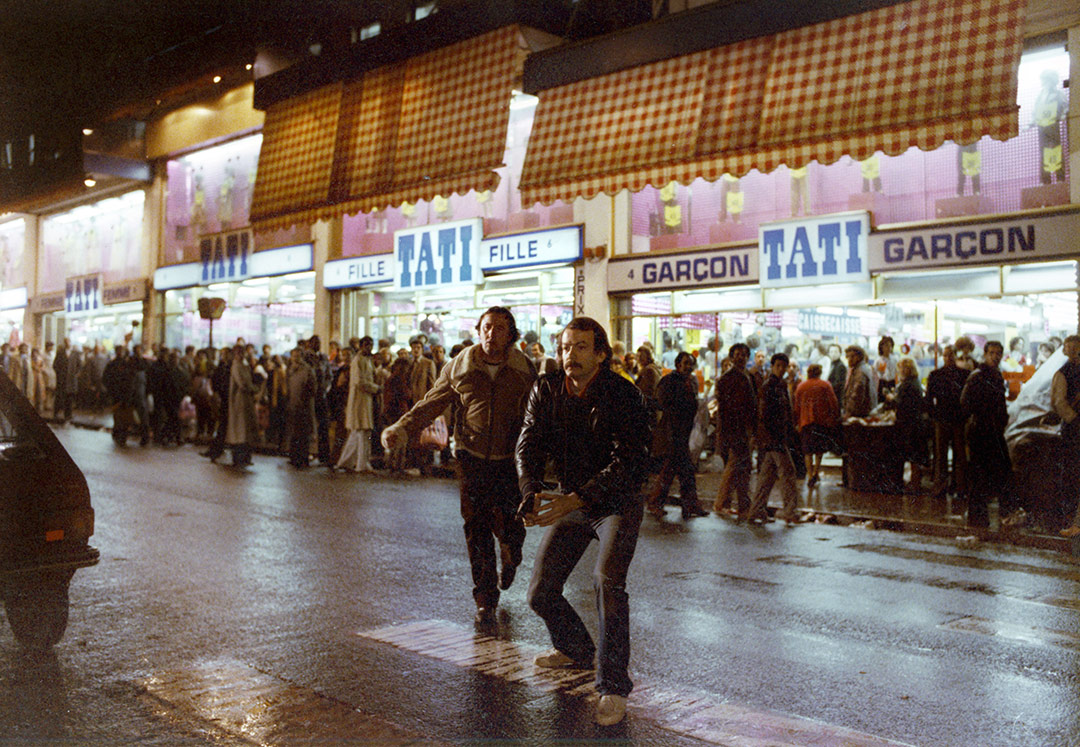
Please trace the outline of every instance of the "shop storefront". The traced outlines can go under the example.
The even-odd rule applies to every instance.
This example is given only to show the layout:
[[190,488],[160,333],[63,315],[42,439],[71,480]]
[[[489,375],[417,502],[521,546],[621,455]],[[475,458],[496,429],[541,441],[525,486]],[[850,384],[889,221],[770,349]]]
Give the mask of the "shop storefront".
[[24,262],[26,234],[24,218],[18,218],[0,223],[0,341],[18,343],[24,340],[24,314],[28,299],[26,262]]
[[202,297],[220,297],[226,300],[225,311],[212,327],[214,347],[233,344],[239,337],[258,346],[270,344],[276,353],[293,348],[297,341],[312,336],[315,324],[315,279],[312,244],[306,244],[254,252],[250,229],[204,237],[201,242],[201,261],[160,267],[154,274],[154,289],[157,299],[164,345],[182,349],[191,344],[200,349],[210,345],[211,322],[200,317],[198,303]]
[[76,345],[86,348],[98,346],[110,351],[116,344],[140,340],[147,295],[147,260],[144,237],[145,190],[134,190],[42,219],[37,292],[30,300],[30,307],[39,329],[45,330],[47,340],[57,341],[67,336]]
[[828,360],[830,346],[862,345],[875,358],[880,337],[892,336],[898,352],[914,356],[923,376],[939,363],[940,348],[964,334],[980,348],[988,339],[1002,342],[1007,350],[1003,370],[1015,374],[1016,389],[1064,336],[1075,332],[1078,320],[1076,231],[1080,231],[1080,208],[1069,207],[1022,212],[993,218],[935,222],[916,227],[870,230],[867,213],[849,213],[762,225],[758,243],[700,251],[659,253],[610,261],[608,268],[615,336],[635,346],[650,340],[668,367],[679,350],[696,351],[710,374],[732,343],[742,342],[767,355],[783,351],[803,365]]
[[447,349],[464,340],[475,340],[475,326],[482,312],[493,305],[511,308],[522,336],[531,331],[550,352],[552,339],[573,314],[574,272],[570,265],[582,257],[582,227],[569,226],[481,239],[483,220],[474,219],[394,232],[394,252],[326,262],[322,283],[340,296],[339,306],[357,315],[356,334],[389,340],[392,346],[407,346],[411,337],[421,332]]

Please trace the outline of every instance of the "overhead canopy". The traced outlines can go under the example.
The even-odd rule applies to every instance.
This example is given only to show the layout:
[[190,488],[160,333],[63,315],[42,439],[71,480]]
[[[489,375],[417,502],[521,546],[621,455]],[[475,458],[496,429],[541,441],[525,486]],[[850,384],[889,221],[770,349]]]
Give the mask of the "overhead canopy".
[[274,104],[267,110],[252,206],[252,222],[256,230],[269,230],[360,211],[367,211],[474,190],[495,189],[499,176],[493,171],[503,164],[511,91],[520,74],[527,47],[518,26],[510,26],[403,62],[369,71],[356,81],[337,83]]
[[1023,0],[917,0],[542,91],[521,180],[522,204],[547,203],[677,182],[688,184],[698,177],[716,181],[726,172],[740,177],[754,168],[766,173],[783,164],[796,169],[814,160],[827,165],[846,155],[862,160],[877,151],[896,156],[913,146],[929,151],[948,140],[967,144],[985,135],[1004,140],[1017,134],[1016,73],[1020,58]]

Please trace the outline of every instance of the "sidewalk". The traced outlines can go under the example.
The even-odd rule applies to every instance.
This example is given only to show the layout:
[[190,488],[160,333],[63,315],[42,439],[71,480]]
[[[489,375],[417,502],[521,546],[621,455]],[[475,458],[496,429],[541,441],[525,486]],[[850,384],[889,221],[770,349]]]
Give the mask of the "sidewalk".
[[[866,530],[889,530],[936,537],[973,538],[972,542],[991,542],[1052,551],[1080,556],[1080,541],[1067,540],[1053,533],[1042,533],[1027,527],[1001,529],[995,503],[990,506],[991,528],[986,530],[969,527],[965,523],[963,502],[932,498],[928,495],[892,495],[849,490],[841,486],[839,459],[827,457],[822,466],[821,482],[811,491],[807,491],[804,481],[799,482],[799,513],[807,520],[858,526]],[[720,472],[698,472],[697,479],[699,497],[704,508],[711,509],[717,493],[720,480]],[[112,415],[108,412],[79,411],[73,414],[72,424],[79,427],[103,430],[112,429]],[[768,509],[773,514],[780,506],[779,491],[774,489]],[[257,454],[276,455],[272,450],[255,448]],[[676,512],[669,512],[669,516],[678,516]]]

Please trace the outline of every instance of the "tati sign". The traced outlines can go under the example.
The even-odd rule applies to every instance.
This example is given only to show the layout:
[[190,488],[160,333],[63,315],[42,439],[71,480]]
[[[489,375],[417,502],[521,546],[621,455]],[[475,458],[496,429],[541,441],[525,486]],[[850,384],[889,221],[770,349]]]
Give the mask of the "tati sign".
[[394,282],[397,289],[414,289],[463,284],[480,284],[483,279],[479,264],[479,250],[482,231],[482,219],[472,219],[397,231],[394,235],[394,256],[397,266]]
[[762,287],[787,287],[858,281],[868,281],[870,276],[867,258],[867,243],[870,227],[870,219],[868,211],[836,214],[817,218],[763,224],[759,229],[760,283]]

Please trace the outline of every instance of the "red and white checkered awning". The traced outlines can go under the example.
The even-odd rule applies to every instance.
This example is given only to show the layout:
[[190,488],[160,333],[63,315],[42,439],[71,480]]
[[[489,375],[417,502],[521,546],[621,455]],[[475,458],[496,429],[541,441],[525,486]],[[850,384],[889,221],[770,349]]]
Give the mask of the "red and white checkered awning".
[[896,156],[913,146],[930,151],[948,140],[968,144],[985,135],[1004,140],[1017,134],[1016,75],[1021,49],[1024,0],[917,0],[542,91],[521,180],[522,204],[588,197],[703,178],[716,181],[725,173],[741,176],[754,168],[766,173],[783,164],[796,169],[814,160],[828,165],[846,154],[860,161],[877,151]]
[[518,26],[511,26],[392,65],[367,72],[358,80],[330,85],[272,106],[267,112],[252,207],[252,224],[260,231],[422,200],[495,188],[499,177],[493,170],[503,165],[511,92],[520,77],[527,47]]

